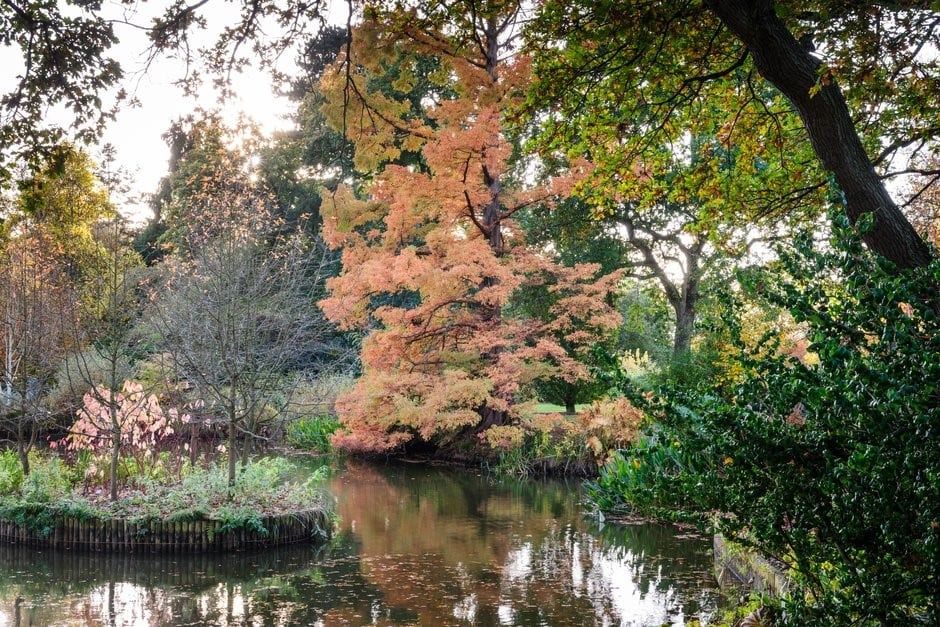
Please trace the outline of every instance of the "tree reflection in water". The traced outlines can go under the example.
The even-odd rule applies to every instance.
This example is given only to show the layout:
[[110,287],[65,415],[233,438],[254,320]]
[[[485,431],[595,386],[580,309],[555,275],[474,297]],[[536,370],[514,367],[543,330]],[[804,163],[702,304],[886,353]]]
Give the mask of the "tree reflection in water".
[[67,553],[0,545],[0,624],[131,625],[332,625],[389,624],[643,625],[680,624],[692,617],[707,618],[714,610],[718,596],[711,578],[710,542],[678,536],[673,528],[654,525],[608,526],[602,529],[581,514],[577,485],[558,482],[497,481],[474,473],[399,466],[381,467],[349,462],[335,473],[329,485],[338,502],[339,528],[332,545],[318,549],[304,545],[224,556],[132,556]]

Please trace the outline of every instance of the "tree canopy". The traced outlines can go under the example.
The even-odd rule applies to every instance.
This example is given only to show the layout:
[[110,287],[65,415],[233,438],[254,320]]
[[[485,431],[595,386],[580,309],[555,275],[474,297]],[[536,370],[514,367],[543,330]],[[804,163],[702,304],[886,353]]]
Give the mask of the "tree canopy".
[[[627,156],[634,160],[646,154],[647,145],[676,140],[704,110],[719,115],[724,138],[735,137],[745,168],[758,158],[777,170],[780,186],[770,186],[771,198],[749,202],[753,210],[787,210],[830,182],[834,193],[844,195],[846,212],[855,221],[868,212],[876,216],[874,228],[864,234],[866,244],[901,267],[927,265],[931,255],[884,186],[884,179],[896,174],[890,166],[900,149],[929,150],[937,135],[937,65],[935,55],[923,54],[924,47],[940,35],[938,11],[927,3],[813,3],[704,1],[683,2],[603,3],[549,2],[542,5],[528,31],[537,55],[537,72],[541,79],[534,97],[561,103],[560,119],[582,121],[625,139]],[[807,148],[815,154],[824,173],[807,176],[798,171],[808,165]]]

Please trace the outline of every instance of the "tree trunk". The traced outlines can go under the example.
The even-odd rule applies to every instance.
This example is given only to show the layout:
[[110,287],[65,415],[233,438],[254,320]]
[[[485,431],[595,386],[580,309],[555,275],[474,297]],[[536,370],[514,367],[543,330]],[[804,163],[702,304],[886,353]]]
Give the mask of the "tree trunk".
[[699,296],[699,284],[702,272],[701,263],[701,255],[706,243],[706,239],[701,239],[685,252],[687,264],[687,272],[682,282],[673,292],[669,300],[675,314],[675,324],[673,350],[672,358],[674,362],[681,362],[690,354],[692,338],[694,334]]
[[110,479],[110,490],[109,497],[112,502],[117,501],[117,480],[119,460],[121,440],[120,430],[117,430],[112,437],[112,444],[109,475]]
[[567,396],[565,399],[565,413],[572,415],[576,413],[576,404],[574,396]]
[[[483,180],[489,191],[489,200],[484,208],[483,217],[483,225],[487,229],[488,241],[496,256],[501,257],[504,251],[504,243],[501,231],[501,221],[502,209],[501,196],[502,188],[501,181],[498,175],[491,174],[484,161],[482,168]],[[498,40],[498,25],[495,18],[491,18],[487,21],[486,40],[486,71],[493,83],[497,83],[498,77],[499,49]]]
[[690,300],[687,295],[682,301],[674,304],[675,317],[675,326],[673,352],[673,360],[678,361],[690,353],[691,349],[691,342],[694,331],[696,313],[694,300]]
[[[817,74],[821,62],[800,45],[775,12],[773,0],[707,0],[707,4],[718,17],[746,46],[759,73],[782,92],[791,102],[802,119],[815,152],[827,170],[831,171],[845,196],[846,211],[853,224],[865,213],[872,213],[875,218],[873,228],[862,236],[868,247],[903,268],[924,266],[930,263],[931,252],[887,192],[863,146],[841,90],[831,76],[824,85]],[[821,89],[814,95],[809,93],[819,81]]]
[[[487,240],[496,257],[501,257],[504,252],[504,242],[501,229],[502,205],[501,201],[502,185],[499,176],[491,173],[482,158],[482,176],[489,193],[488,201],[483,210],[482,223]],[[486,46],[486,65],[485,70],[495,85],[498,79],[499,47],[498,43],[499,29],[496,18],[490,17],[487,22],[485,34]],[[492,426],[503,425],[508,421],[508,413],[487,407],[480,409],[481,421],[473,431],[478,434]],[[491,307],[487,314],[488,322],[494,326],[500,324],[501,310],[497,307]],[[499,352],[497,348],[486,351],[485,356],[488,360],[495,361]],[[495,285],[497,280],[493,277],[485,277],[482,286],[487,287]]]
[[478,435],[493,426],[498,426],[506,424],[508,420],[508,416],[506,412],[497,410],[490,407],[484,406],[479,410],[481,415],[481,420],[471,432]]
[[236,425],[234,411],[231,411],[229,416],[228,433],[228,481],[229,489],[235,485],[237,454],[236,445]]
[[22,435],[22,428],[21,424],[18,428],[17,451],[23,472],[24,477],[29,475],[30,471],[30,464],[28,450],[24,443]]
[[195,416],[191,416],[190,429],[190,446],[189,457],[191,466],[195,466],[197,458],[197,453],[196,453],[198,441],[198,425]]
[[110,492],[109,493],[110,500],[113,502],[117,500],[118,490],[118,470],[121,442],[121,427],[117,420],[117,411],[114,405],[114,396],[112,392],[111,397],[112,402],[109,411],[111,415],[112,423],[112,432],[111,455],[109,473]]

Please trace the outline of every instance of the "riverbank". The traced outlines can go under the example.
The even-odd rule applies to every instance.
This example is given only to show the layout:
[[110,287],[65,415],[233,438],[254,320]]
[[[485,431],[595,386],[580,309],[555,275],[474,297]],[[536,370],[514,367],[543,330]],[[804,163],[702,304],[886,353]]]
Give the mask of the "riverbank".
[[253,518],[251,524],[234,524],[230,521],[196,518],[188,520],[137,520],[122,518],[80,518],[62,513],[55,505],[30,507],[27,518],[21,523],[0,519],[0,542],[65,551],[79,550],[126,553],[143,552],[191,553],[233,551],[272,547],[303,542],[323,543],[330,538],[332,523],[329,511],[323,507]]
[[495,426],[478,432],[471,429],[451,434],[447,437],[427,440],[411,432],[399,446],[377,449],[357,443],[352,433],[334,419],[325,417],[304,420],[292,431],[296,434],[287,441],[303,451],[318,452],[333,450],[363,459],[382,462],[394,460],[415,464],[427,464],[465,468],[481,468],[495,474],[519,477],[562,477],[593,478],[616,451],[633,445],[645,416],[625,398],[615,398],[580,406],[577,414],[542,411],[529,413],[510,424]]

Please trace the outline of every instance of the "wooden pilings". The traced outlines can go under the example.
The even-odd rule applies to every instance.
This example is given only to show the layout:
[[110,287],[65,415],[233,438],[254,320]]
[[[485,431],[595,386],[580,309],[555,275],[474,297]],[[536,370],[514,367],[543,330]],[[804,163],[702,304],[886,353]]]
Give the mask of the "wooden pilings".
[[313,541],[323,541],[329,537],[332,523],[327,512],[320,508],[261,518],[261,528],[242,527],[226,530],[223,522],[218,520],[164,521],[137,521],[125,519],[85,519],[56,515],[51,527],[36,529],[13,521],[0,519],[0,542],[64,549],[81,549],[95,551],[187,553],[230,551]]

